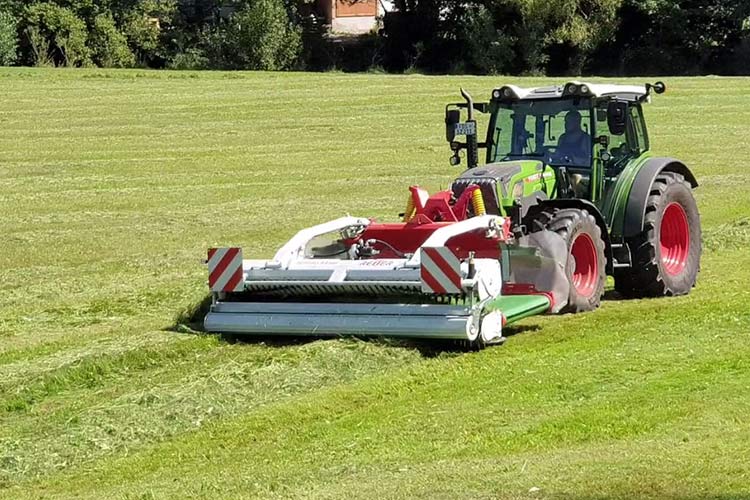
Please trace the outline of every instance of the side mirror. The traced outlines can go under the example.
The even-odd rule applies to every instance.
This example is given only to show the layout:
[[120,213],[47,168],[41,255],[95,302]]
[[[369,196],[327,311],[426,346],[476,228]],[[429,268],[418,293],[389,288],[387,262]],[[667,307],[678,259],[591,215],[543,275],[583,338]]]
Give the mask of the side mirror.
[[460,122],[460,110],[456,109],[446,109],[445,117],[446,133],[446,140],[451,143],[455,138],[455,125]]
[[658,81],[653,84],[647,83],[645,85],[647,93],[648,94],[652,91],[656,93],[657,94],[662,94],[666,91],[666,87],[665,83],[661,81]]
[[626,102],[622,102],[613,101],[608,104],[607,113],[607,122],[609,130],[612,135],[620,135],[625,134],[627,122],[627,111],[628,107]]

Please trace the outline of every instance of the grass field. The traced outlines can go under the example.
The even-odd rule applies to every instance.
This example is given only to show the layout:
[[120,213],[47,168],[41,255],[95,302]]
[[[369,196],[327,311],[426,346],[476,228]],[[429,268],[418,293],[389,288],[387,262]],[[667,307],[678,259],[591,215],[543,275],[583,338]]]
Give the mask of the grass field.
[[446,186],[457,172],[449,166],[442,124],[444,103],[456,100],[459,85],[482,97],[506,78],[310,74],[122,72],[1,69],[0,74],[0,456],[0,498],[401,498],[750,498],[750,169],[747,165],[750,79],[669,79],[670,90],[646,109],[655,151],[681,158],[693,168],[702,186],[695,192],[702,212],[705,248],[699,285],[689,297],[656,300],[606,301],[595,314],[527,319],[504,346],[475,353],[431,352],[388,343],[335,340],[285,345],[225,342],[219,338],[174,331],[175,318],[205,297],[204,249],[215,244],[243,246],[251,256],[268,256],[298,228],[350,213],[394,220],[412,183],[434,190]]

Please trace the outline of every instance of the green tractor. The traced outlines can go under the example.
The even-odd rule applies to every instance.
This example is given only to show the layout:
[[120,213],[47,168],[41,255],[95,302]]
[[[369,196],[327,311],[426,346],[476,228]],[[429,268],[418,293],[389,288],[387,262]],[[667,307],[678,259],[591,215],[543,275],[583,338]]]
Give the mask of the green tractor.
[[[581,312],[595,309],[603,296],[606,276],[614,276],[615,290],[625,297],[649,297],[687,294],[695,284],[700,265],[701,247],[700,216],[691,190],[698,185],[694,175],[684,163],[676,159],[652,155],[642,105],[650,100],[651,93],[661,94],[666,90],[662,82],[640,86],[583,83],[572,81],[560,86],[525,88],[507,85],[494,89],[489,102],[475,103],[465,90],[461,92],[466,102],[446,106],[446,135],[452,151],[451,164],[458,165],[461,160],[460,152],[465,149],[468,167],[452,184],[451,191],[456,198],[469,186],[479,185],[488,213],[509,217],[512,222],[512,232],[519,238],[541,231],[554,231],[566,242],[568,255],[565,272],[570,283],[568,300],[563,312]],[[489,124],[484,142],[478,141],[476,112],[489,114]],[[479,151],[485,149],[485,163],[479,166]],[[461,122],[461,109],[467,112],[467,121]],[[456,141],[457,136],[465,136],[465,142]]]

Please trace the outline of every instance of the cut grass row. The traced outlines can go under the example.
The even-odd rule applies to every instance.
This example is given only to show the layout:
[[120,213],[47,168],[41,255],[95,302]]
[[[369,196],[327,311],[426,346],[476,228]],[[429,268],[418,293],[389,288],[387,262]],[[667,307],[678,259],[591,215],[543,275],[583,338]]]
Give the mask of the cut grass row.
[[[360,380],[339,384],[246,411],[245,415],[206,423],[200,430],[103,461],[93,468],[83,467],[43,485],[45,495],[96,498],[103,490],[119,496],[150,494],[160,497],[212,496],[219,493],[227,497],[379,497],[430,496],[439,491],[447,497],[523,497],[531,487],[541,487],[546,495],[630,498],[643,495],[658,498],[711,497],[723,491],[729,499],[749,494],[746,456],[740,451],[750,444],[750,433],[743,416],[750,408],[746,397],[749,347],[737,327],[749,324],[748,292],[717,296],[724,284],[715,274],[704,278],[703,292],[686,299],[664,299],[668,304],[637,300],[622,304],[606,303],[601,315],[542,319],[539,330],[527,330],[512,338],[506,348],[421,361]],[[742,254],[736,252],[710,260],[717,272],[726,273]],[[309,343],[339,347],[348,342]]]

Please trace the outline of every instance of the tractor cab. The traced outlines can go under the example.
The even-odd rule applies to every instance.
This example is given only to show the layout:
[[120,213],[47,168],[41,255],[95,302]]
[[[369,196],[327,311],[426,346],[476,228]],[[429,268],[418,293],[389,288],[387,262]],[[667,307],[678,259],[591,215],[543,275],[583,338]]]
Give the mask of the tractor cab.
[[[506,187],[502,202],[506,207],[518,202],[518,198],[539,192],[548,198],[577,198],[597,203],[614,184],[628,162],[639,157],[650,148],[640,103],[649,99],[651,89],[660,94],[665,89],[664,84],[637,86],[594,84],[570,82],[564,85],[526,89],[508,85],[493,90],[491,101],[477,104],[462,90],[466,103],[448,105],[446,109],[447,138],[453,151],[452,164],[460,163],[460,149],[466,149],[469,169],[465,174],[474,177],[470,171],[478,165],[478,148],[486,148],[486,164],[496,172],[505,165],[508,173],[521,167],[520,177],[526,184],[512,183]],[[489,114],[489,123],[484,142],[478,142],[474,111]],[[468,109],[468,121],[460,124],[460,108]],[[456,135],[467,135],[466,143],[455,140]],[[539,171],[539,182],[533,182]]]
[[565,169],[571,182],[571,188],[576,197],[589,198],[588,188],[593,159],[595,127],[591,98],[582,99],[548,100],[521,100],[491,103],[491,122],[488,130],[487,143],[487,163],[511,162],[521,160],[538,160],[551,167]]

